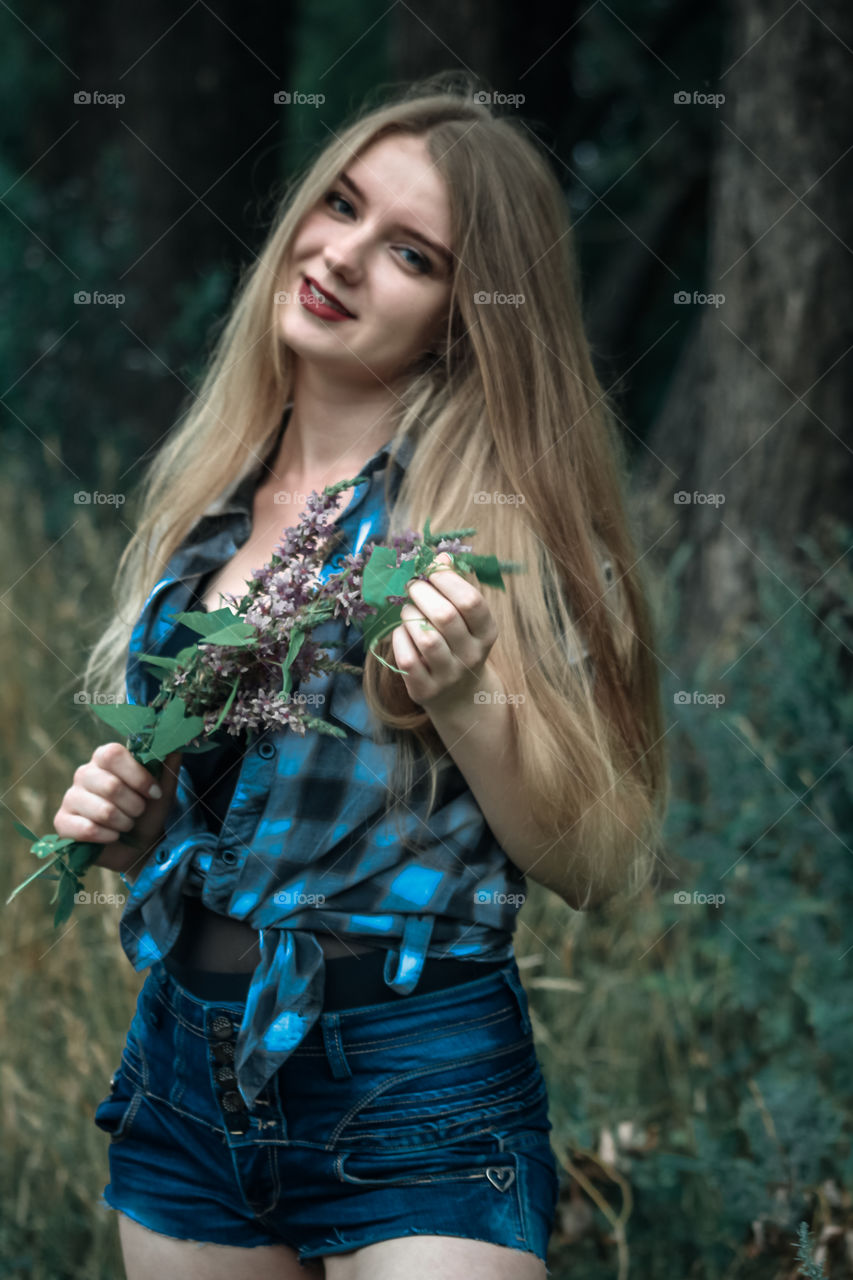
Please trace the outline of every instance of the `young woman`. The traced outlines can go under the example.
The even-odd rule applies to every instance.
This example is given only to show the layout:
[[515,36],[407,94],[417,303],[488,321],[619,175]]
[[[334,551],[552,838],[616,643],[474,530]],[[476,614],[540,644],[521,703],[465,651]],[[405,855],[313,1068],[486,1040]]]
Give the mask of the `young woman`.
[[449,566],[410,586],[402,620],[381,651],[404,675],[382,666],[341,623],[325,637],[364,672],[320,676],[303,688],[348,737],[253,729],[228,738],[214,753],[169,757],[161,788],[118,742],[100,746],[77,772],[54,822],[59,834],[105,843],[101,864],[124,874],[130,890],[121,923],[121,942],[136,970],[149,967],[121,1061],[94,1121],[111,1135],[108,1204],[117,1210],[127,1275],[168,1277],[385,1280],[411,1274],[541,1280],[559,1190],[545,1089],[511,941],[528,874],[580,909],[648,881],[666,801],[661,719],[650,620],[625,511],[621,452],[585,340],[563,196],[529,130],[437,80],[363,114],[331,142],[288,193],[264,249],[244,279],[199,393],[149,469],[137,534],[119,562],[117,615],[91,656],[87,682],[148,702],[157,685],[138,655],[175,652],[189,640],[175,614],[237,598],[315,489],[360,476],[338,507],[339,546],[322,570],[409,527],[476,528],[475,548],[525,565],[498,593]]

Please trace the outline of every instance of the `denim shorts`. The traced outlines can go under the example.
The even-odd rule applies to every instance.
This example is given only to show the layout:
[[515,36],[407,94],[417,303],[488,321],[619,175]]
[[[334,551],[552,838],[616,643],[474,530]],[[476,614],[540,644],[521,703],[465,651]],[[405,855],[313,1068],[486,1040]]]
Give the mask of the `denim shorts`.
[[[546,1087],[534,1047],[526,995],[513,957],[499,971],[445,988],[384,1003],[324,1013],[246,1111],[229,1065],[245,1002],[202,1000],[190,994],[158,960],[143,983],[118,1069],[94,1114],[94,1124],[109,1134],[109,1181],[102,1201],[153,1230],[176,1238],[235,1246],[287,1244],[304,1260],[350,1251],[387,1238],[425,1234],[472,1238],[536,1254],[544,1262],[555,1220],[560,1178],[551,1144]],[[236,1109],[245,1119],[231,1132]]]

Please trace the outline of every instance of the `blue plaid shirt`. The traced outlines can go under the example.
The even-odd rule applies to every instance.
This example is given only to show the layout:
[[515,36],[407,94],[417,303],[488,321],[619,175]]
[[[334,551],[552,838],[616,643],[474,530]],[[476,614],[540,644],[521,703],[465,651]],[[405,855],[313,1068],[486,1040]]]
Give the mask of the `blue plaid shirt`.
[[[377,943],[387,949],[383,980],[395,991],[405,995],[415,990],[426,957],[454,957],[486,962],[510,959],[517,914],[525,895],[525,877],[500,848],[464,778],[448,754],[443,758],[436,806],[427,821],[426,787],[421,783],[404,807],[400,824],[415,849],[404,848],[384,805],[396,747],[384,740],[364,698],[360,675],[328,671],[301,683],[300,693],[322,695],[308,708],[346,729],[345,741],[322,733],[271,729],[252,736],[221,831],[210,832],[188,770],[182,767],[162,846],[149,858],[132,886],[120,922],[121,945],[138,972],[170,951],[182,927],[184,894],[196,894],[210,910],[241,920],[259,931],[261,957],[252,977],[235,1055],[236,1084],[248,1106],[315,1023],[324,1005],[324,953],[314,934],[321,931]],[[163,652],[175,638],[177,613],[190,607],[201,577],[230,560],[252,531],[253,495],[263,469],[258,465],[227,498],[204,514],[170,560],[164,576],[155,584],[132,631],[126,674],[128,702],[147,705],[155,696],[160,682],[138,655]],[[367,540],[384,541],[389,523],[383,488],[389,453],[387,444],[370,458],[337,524],[344,534],[323,565],[322,579],[339,570],[342,556],[359,552]],[[363,666],[364,650],[358,629],[335,618],[312,633],[336,657]],[[407,441],[396,457],[395,496],[413,447]]]

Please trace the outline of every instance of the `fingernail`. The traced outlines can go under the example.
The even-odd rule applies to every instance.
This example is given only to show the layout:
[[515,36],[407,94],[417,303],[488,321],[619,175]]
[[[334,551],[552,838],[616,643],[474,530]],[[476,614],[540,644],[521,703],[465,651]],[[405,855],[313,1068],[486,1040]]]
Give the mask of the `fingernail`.
[[162,797],[162,790],[159,785],[156,783],[150,787],[149,794],[150,798],[158,799]]

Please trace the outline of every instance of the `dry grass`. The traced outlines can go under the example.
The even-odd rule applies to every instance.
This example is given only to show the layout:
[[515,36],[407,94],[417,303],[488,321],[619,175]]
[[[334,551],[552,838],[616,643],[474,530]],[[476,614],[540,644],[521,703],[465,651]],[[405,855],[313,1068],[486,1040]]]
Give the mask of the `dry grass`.
[[[115,1214],[97,1204],[107,1178],[107,1136],[93,1125],[92,1116],[117,1066],[144,973],[134,973],[118,942],[118,906],[76,907],[70,922],[53,930],[52,884],[36,882],[3,909],[0,1022],[2,1102],[2,1162],[0,1166],[0,1274],[54,1280],[60,1277],[112,1278],[122,1273]],[[94,634],[91,610],[108,602],[112,570],[127,533],[114,512],[74,506],[67,520],[71,532],[46,534],[47,512],[40,490],[6,481],[0,494],[6,514],[0,644],[5,679],[0,684],[0,750],[5,858],[0,878],[3,900],[36,864],[12,823],[16,818],[40,833],[51,830],[53,816],[76,768],[109,733],[85,707],[73,702],[85,651]],[[96,869],[93,886],[114,893],[123,887],[112,872]]]

